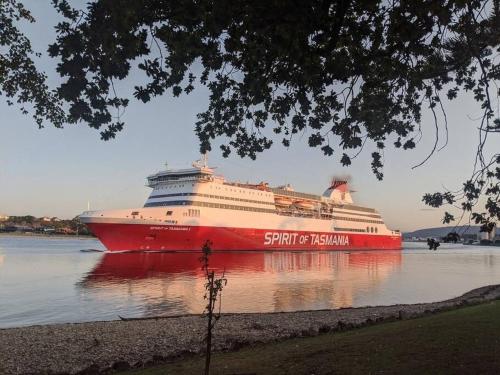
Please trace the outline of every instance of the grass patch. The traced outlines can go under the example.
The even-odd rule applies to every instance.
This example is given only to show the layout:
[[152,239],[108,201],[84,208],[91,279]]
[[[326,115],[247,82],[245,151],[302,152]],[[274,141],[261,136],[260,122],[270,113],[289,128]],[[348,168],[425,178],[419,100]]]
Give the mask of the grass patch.
[[[279,343],[265,344],[228,353],[215,353],[212,357],[211,373],[216,374],[466,374],[489,374],[500,373],[500,300],[489,303],[460,309],[417,319],[382,324],[341,333],[325,334],[316,337],[291,339]],[[204,357],[195,357],[164,365],[145,369],[130,371],[129,375],[194,374],[203,374]]]

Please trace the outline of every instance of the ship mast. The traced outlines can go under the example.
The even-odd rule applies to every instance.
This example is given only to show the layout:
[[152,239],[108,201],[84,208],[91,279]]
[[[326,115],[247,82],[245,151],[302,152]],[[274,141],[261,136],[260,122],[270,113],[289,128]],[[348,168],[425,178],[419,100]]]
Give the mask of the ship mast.
[[208,168],[208,153],[206,152],[202,154],[200,159],[192,163],[193,167],[202,168]]

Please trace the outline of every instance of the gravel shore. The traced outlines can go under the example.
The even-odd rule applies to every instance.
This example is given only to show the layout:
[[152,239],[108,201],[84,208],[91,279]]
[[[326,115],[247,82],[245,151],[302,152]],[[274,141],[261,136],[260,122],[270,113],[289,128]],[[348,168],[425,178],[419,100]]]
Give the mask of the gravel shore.
[[[0,374],[91,374],[144,366],[161,362],[190,353],[199,353],[202,346],[206,321],[198,315],[189,316],[125,321],[97,322],[73,324],[60,324],[4,329],[0,329]],[[225,314],[216,325],[214,346],[214,350],[229,350],[252,344],[270,342],[298,336],[312,336],[324,332],[342,330],[390,320],[413,318],[465,305],[474,304],[500,299],[500,285],[494,285],[473,290],[460,297],[445,301],[433,303],[385,306],[282,313],[242,314]]]

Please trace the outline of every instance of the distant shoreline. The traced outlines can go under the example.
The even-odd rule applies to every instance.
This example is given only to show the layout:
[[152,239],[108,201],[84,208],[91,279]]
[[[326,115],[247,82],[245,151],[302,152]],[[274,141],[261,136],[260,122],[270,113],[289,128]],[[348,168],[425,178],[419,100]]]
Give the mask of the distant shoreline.
[[19,232],[0,232],[0,237],[40,237],[44,238],[63,239],[73,238],[74,239],[93,239],[97,240],[97,238],[91,235],[85,235],[63,234],[49,234],[41,233]]

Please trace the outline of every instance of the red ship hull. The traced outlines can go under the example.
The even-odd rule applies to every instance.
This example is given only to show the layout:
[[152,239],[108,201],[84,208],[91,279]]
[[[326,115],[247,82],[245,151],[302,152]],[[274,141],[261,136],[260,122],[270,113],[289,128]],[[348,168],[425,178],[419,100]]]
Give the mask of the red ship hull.
[[190,226],[156,226],[137,224],[88,223],[88,227],[101,241],[109,251],[200,251],[205,241],[210,241],[214,251],[236,251],[249,250],[253,251],[288,250],[401,250],[401,235],[393,235],[368,234],[337,232],[321,232],[287,231],[272,229],[232,228],[228,227]]

